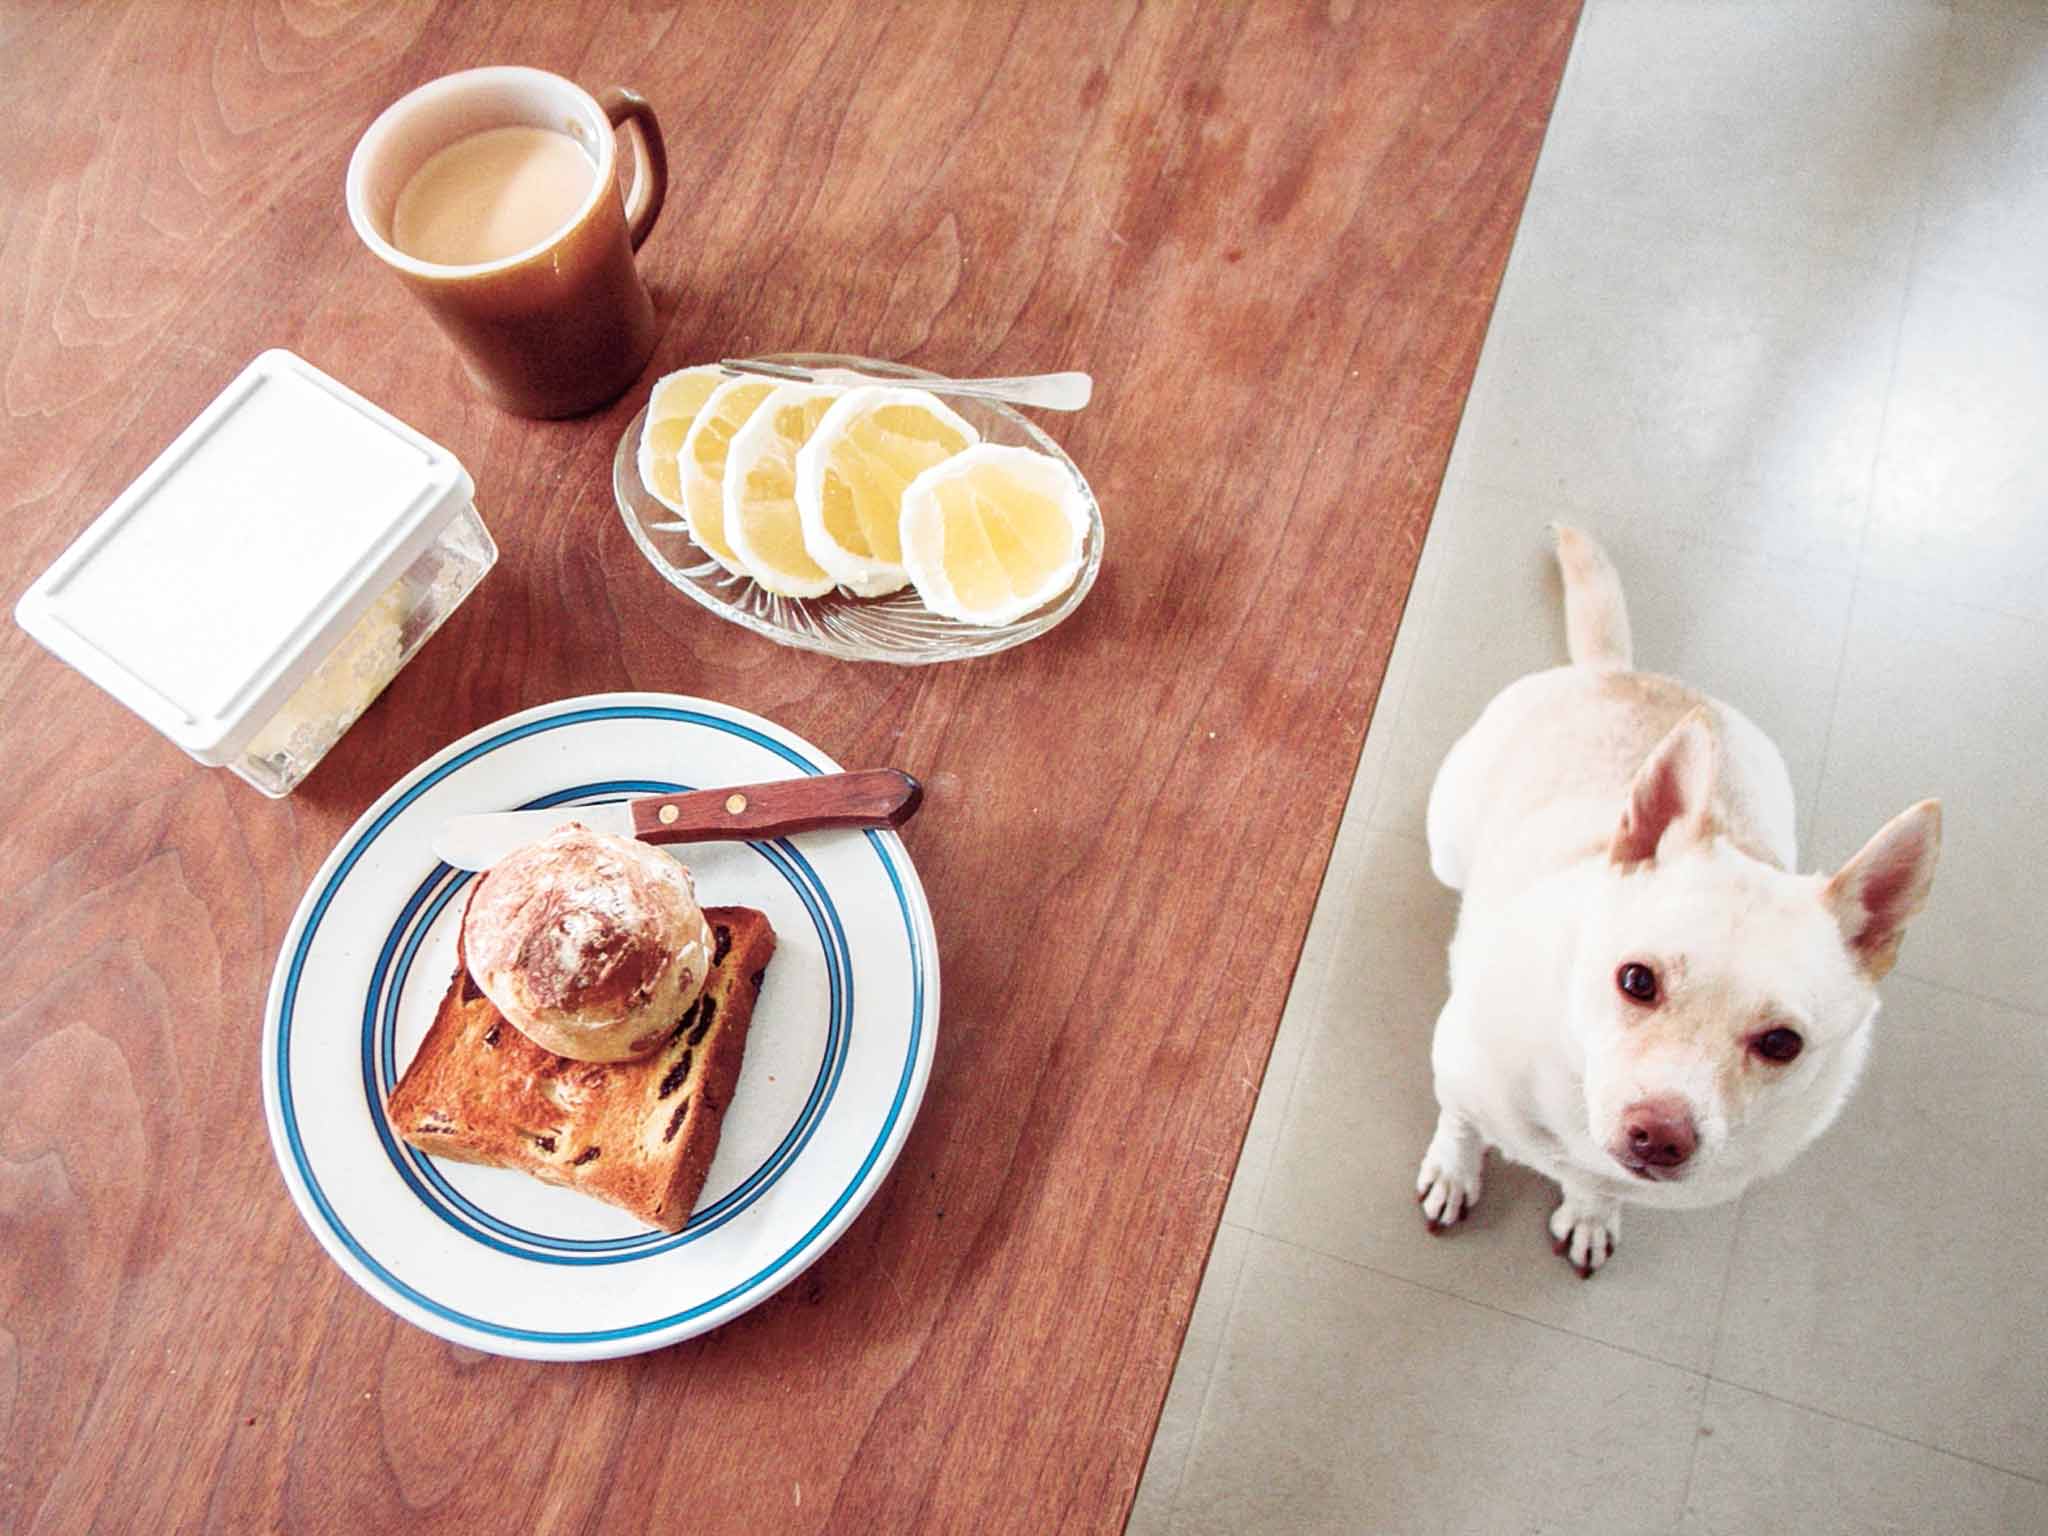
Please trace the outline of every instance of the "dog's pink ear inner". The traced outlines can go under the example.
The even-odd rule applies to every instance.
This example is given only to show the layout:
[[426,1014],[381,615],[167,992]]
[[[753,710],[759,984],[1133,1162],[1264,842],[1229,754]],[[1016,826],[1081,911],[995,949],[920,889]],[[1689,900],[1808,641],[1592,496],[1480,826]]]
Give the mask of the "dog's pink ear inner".
[[1838,921],[1850,953],[1874,981],[1892,970],[1906,924],[1923,909],[1929,893],[1941,842],[1941,809],[1939,801],[1926,800],[1895,817],[1825,884],[1821,897]]
[[1622,816],[1609,849],[1614,864],[1629,867],[1654,859],[1666,836],[1674,832],[1696,842],[1707,833],[1716,772],[1717,740],[1703,706],[1688,713],[1658,745],[1634,776]]

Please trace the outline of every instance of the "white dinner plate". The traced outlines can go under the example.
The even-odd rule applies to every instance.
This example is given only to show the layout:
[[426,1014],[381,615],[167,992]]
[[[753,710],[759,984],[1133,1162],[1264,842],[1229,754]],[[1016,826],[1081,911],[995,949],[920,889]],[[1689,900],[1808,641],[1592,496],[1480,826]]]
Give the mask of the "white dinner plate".
[[706,906],[747,905],[767,912],[778,938],[752,1022],[742,1073],[699,1204],[683,1233],[654,1232],[612,1207],[516,1173],[430,1158],[395,1137],[383,1102],[424,1035],[452,975],[462,896],[473,876],[438,862],[428,844],[450,815],[586,802],[836,771],[839,765],[806,741],[757,716],[698,698],[616,693],[568,700],[513,715],[455,742],[400,779],[343,837],[310,884],[281,948],[267,1007],[262,1069],[270,1137],[290,1194],[334,1261],[383,1304],[429,1332],[484,1351],[540,1359],[593,1359],[651,1350],[711,1329],[763,1301],[817,1260],[862,1209],[891,1167],[919,1107],[932,1059],[939,1009],[939,967],[929,907],[901,840],[890,831],[828,831],[775,841],[681,847]]

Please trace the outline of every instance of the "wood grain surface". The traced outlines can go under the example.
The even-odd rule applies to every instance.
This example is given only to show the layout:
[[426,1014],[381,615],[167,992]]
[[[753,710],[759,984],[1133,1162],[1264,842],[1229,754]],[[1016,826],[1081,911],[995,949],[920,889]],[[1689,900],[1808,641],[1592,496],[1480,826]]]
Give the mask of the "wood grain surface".
[[[0,568],[9,601],[262,347],[288,346],[450,447],[471,467],[502,563],[293,799],[276,804],[187,759],[9,625],[0,634],[0,1247],[0,1530],[1107,1531],[1125,1519],[1288,989],[1569,42],[1577,0],[1332,0],[1326,4],[359,4],[352,0],[0,5]],[[511,710],[609,688],[693,692],[769,714],[851,765],[901,765],[928,789],[906,837],[936,910],[946,1005],[929,1095],[891,1181],[825,1260],[767,1305],[701,1340],[627,1361],[563,1368],[479,1357],[398,1322],[327,1261],[289,1202],[265,1139],[257,1068],[264,996],[282,933],[312,871],[363,806],[429,751]],[[340,197],[352,142],[385,102],[442,71],[501,61],[644,91],[665,121],[675,171],[668,209],[642,254],[664,330],[652,373],[736,352],[818,348],[898,358],[953,374],[1091,369],[1097,403],[1047,425],[1092,478],[1108,522],[1105,570],[1077,617],[1039,642],[975,663],[906,670],[835,663],[751,637],[672,593],[634,551],[608,491],[613,448],[638,399],[570,423],[519,421],[480,403],[402,291],[355,242]]]

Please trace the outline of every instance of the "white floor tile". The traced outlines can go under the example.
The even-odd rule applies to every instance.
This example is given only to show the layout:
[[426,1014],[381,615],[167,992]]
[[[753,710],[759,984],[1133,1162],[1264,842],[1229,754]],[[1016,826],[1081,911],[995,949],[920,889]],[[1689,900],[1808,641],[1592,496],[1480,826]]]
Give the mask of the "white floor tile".
[[1890,817],[1925,796],[1944,800],[1944,843],[1928,908],[1908,931],[1899,965],[1906,974],[2033,1009],[2048,1001],[2048,739],[2048,627],[1866,580],[1857,593],[1809,861],[1830,869],[1847,859]]
[[1364,995],[1398,1000],[1412,1016],[1410,1023],[1389,1022],[1384,1044],[1404,1055],[1417,1038],[1426,1045],[1435,1013],[1442,1003],[1447,983],[1447,947],[1455,926],[1457,894],[1437,883],[1429,871],[1426,841],[1419,836],[1374,823],[1365,830],[1351,879],[1342,888],[1328,892],[1334,919],[1333,951],[1318,1014],[1308,1038],[1311,1045],[1329,1019],[1352,1020]]
[[1942,277],[1999,288],[2024,297],[2040,298],[2044,287],[2043,252],[2048,243],[2048,115],[2048,4],[2040,0],[1961,0],[1939,99],[1919,248],[1922,269]]
[[1627,223],[1595,204],[1531,199],[1466,409],[1462,460],[1473,480],[1591,516],[1647,519],[1672,532],[1809,563],[1853,566],[1868,506],[1868,490],[1905,289],[1904,259],[1869,262],[1829,258],[1809,246]]
[[1565,197],[1666,231],[1739,232],[1747,238],[1863,259],[1878,250],[1895,263],[1911,248],[1949,17],[1940,0],[1805,0],[1790,6],[1763,0],[1588,0],[1571,75],[1546,139],[1538,187],[1544,197]]
[[[2037,619],[2048,619],[2048,213],[2033,251],[2038,281],[2034,303],[1932,279],[1916,283],[1907,306],[1894,387],[1878,462],[1864,568],[1868,575]],[[2048,28],[2042,28],[2043,65],[2048,67]]]
[[1889,983],[1866,1081],[1836,1127],[1780,1179],[1750,1191],[1743,1203],[1713,1369],[1715,1377],[2036,1479],[2048,1478],[2048,1289],[2048,1212],[2039,1172],[2048,1165],[2048,1119],[2041,1114],[2042,1084],[2048,1081],[2048,1017],[2013,1011],[1895,978]]
[[1179,1362],[1165,1403],[1126,1530],[1128,1536],[1153,1536],[1165,1532],[1199,1420],[1248,1247],[1248,1235],[1241,1227],[1225,1223],[1218,1231],[1184,1340]]
[[1949,0],[1951,9],[1959,15],[1966,16],[1976,15],[2009,18],[2018,18],[2048,22],[2048,0]]
[[1170,1529],[1180,1536],[1386,1532],[1663,1531],[1676,1520],[1704,1382],[1693,1375],[1254,1236]]
[[2048,1486],[1720,1383],[1709,1386],[1681,1536],[1868,1536],[1872,1532],[1940,1533],[1944,1536],[2006,1536],[2048,1530]]

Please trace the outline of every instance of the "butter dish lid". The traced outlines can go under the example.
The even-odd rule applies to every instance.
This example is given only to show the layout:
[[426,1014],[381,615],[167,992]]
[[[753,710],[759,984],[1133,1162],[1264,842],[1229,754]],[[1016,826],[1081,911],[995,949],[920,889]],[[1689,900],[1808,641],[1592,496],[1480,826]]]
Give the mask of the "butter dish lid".
[[292,353],[277,348],[259,355],[22,595],[15,618],[28,633],[203,763],[230,762],[371,605],[474,498],[471,478],[452,454]]

